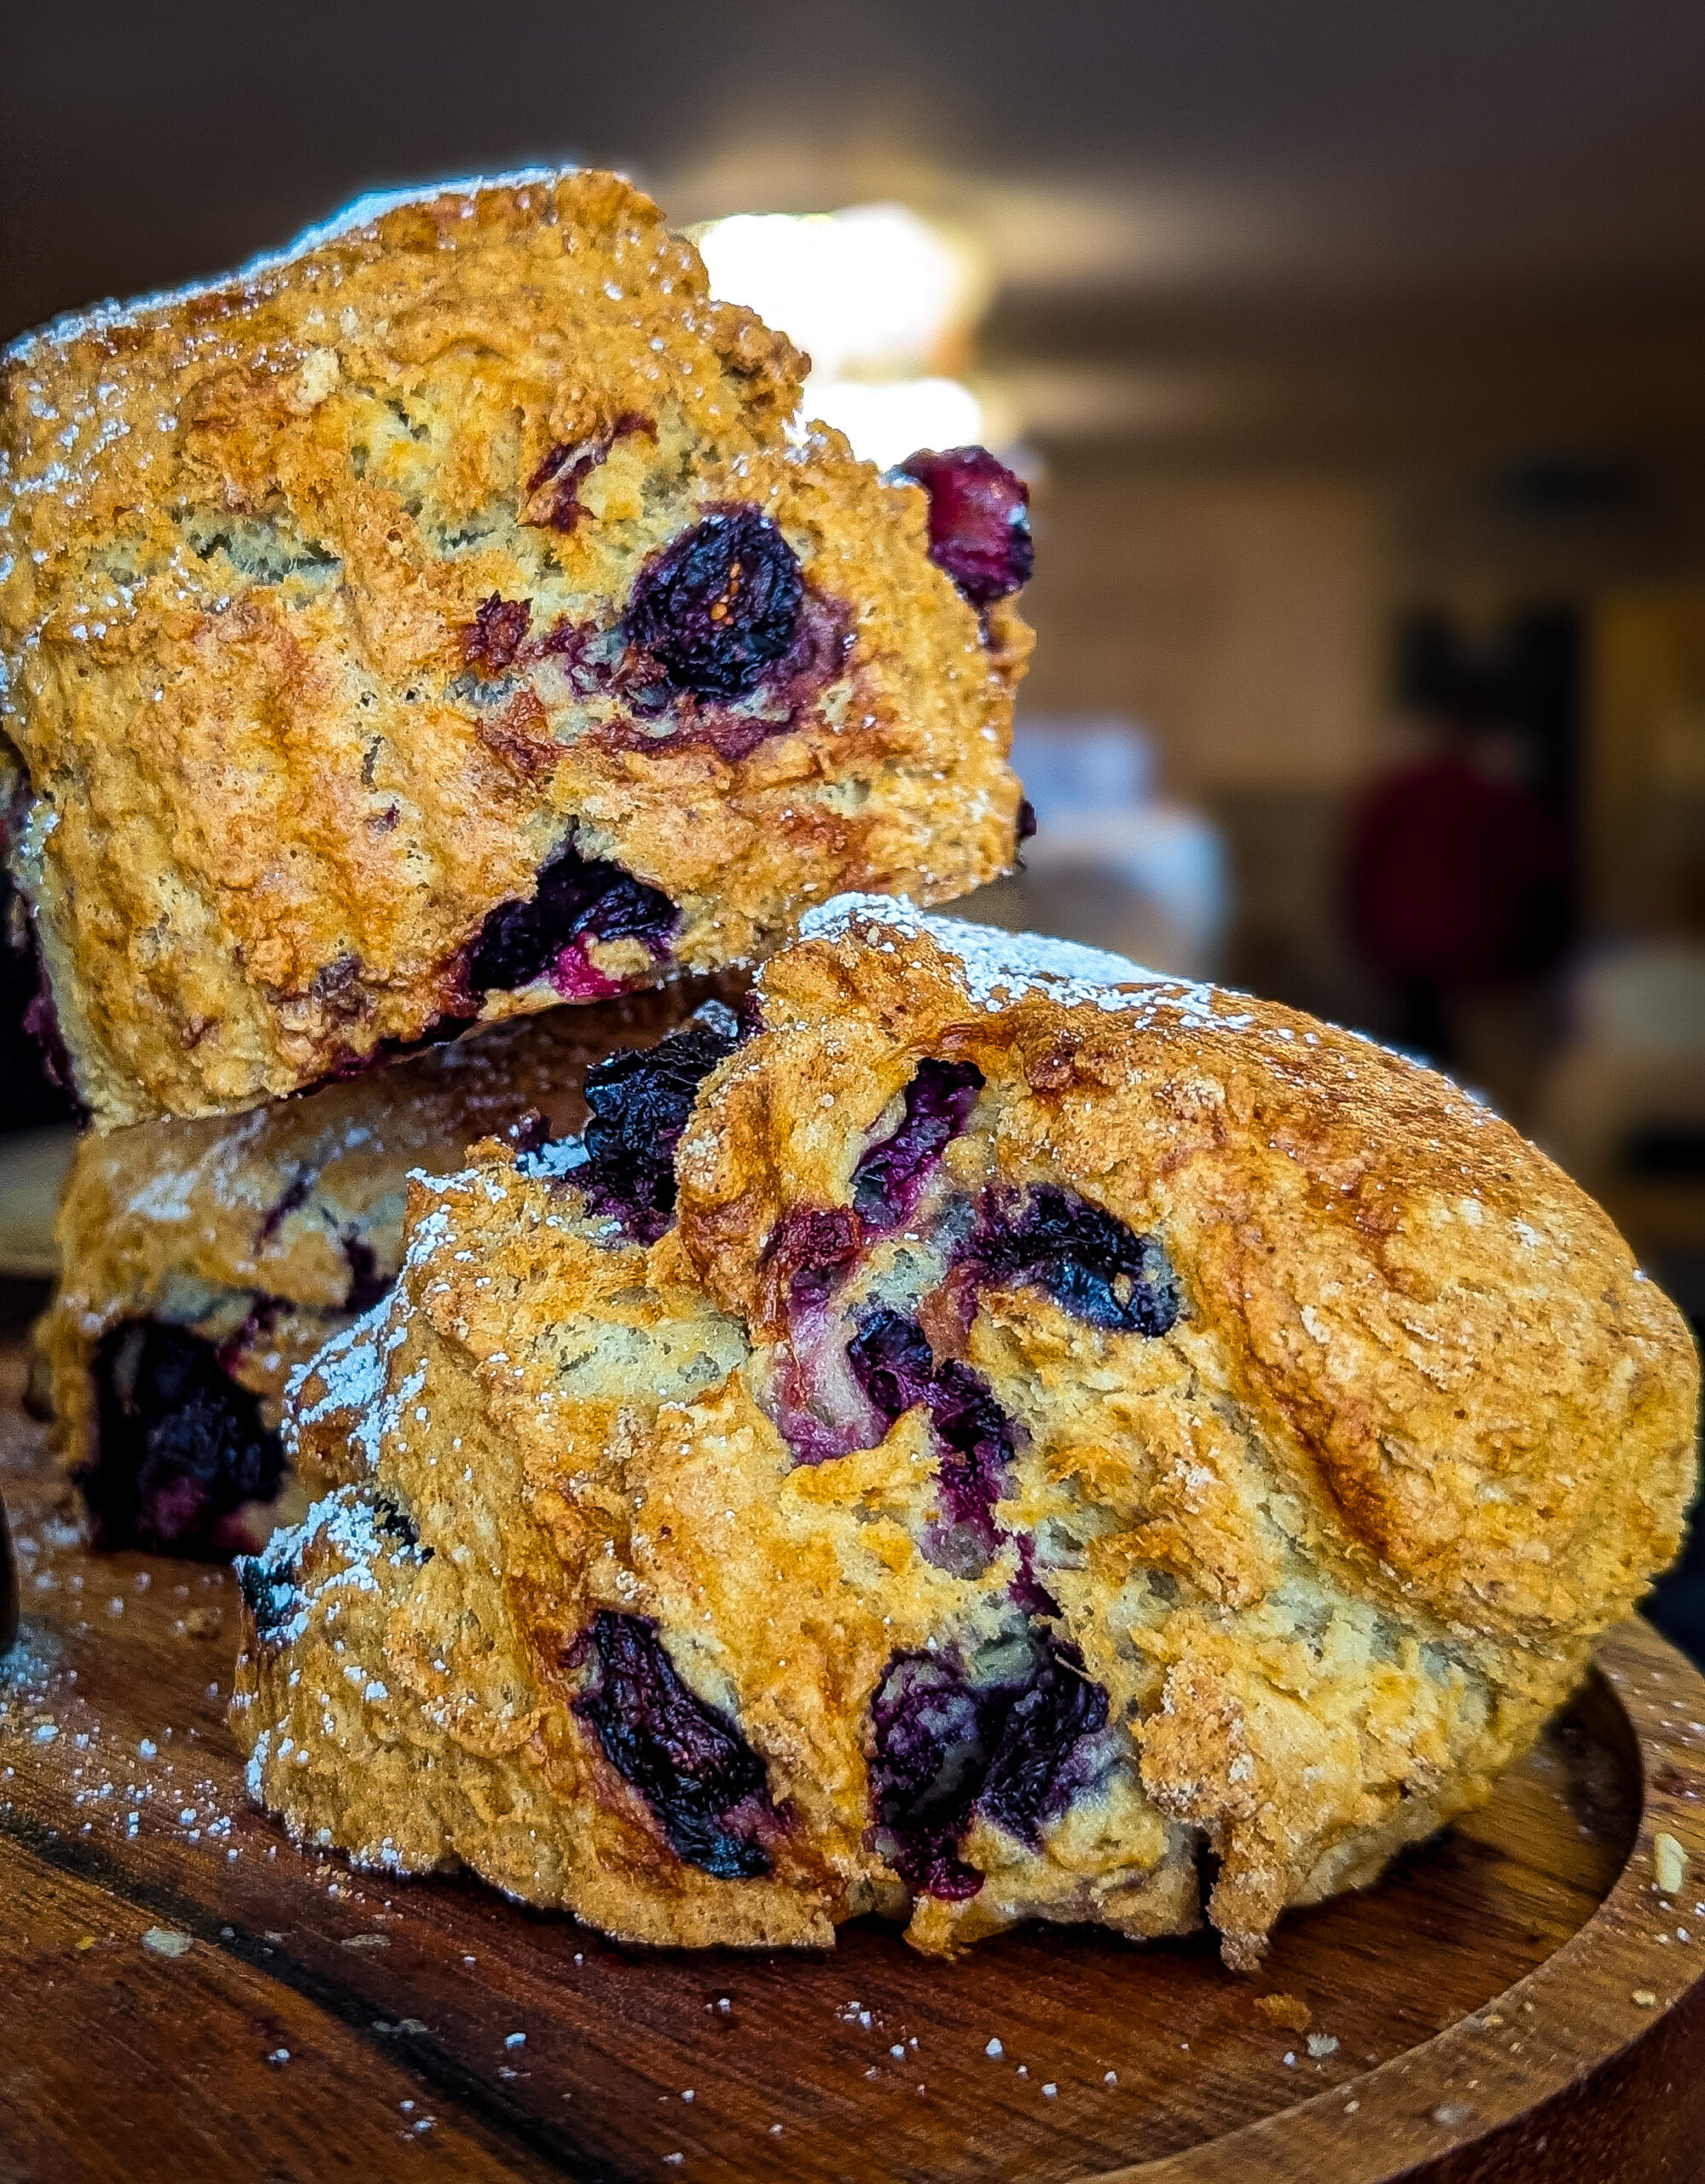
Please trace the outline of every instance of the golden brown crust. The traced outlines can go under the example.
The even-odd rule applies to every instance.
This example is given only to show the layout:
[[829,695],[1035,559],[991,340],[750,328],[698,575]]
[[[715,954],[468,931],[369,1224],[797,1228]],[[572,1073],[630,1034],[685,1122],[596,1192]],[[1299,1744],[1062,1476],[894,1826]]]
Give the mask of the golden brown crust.
[[[1482,1798],[1675,1546],[1691,1481],[1697,1369],[1684,1327],[1598,1211],[1536,1151],[1438,1077],[1293,1012],[1162,979],[1092,958],[867,902],[832,906],[762,975],[763,1029],[706,1081],[680,1147],[677,1224],[644,1251],[593,1218],[574,1180],[485,1147],[466,1175],[415,1188],[408,1263],[386,1321],[331,1349],[306,1380],[293,1430],[345,1484],[255,1570],[235,1717],[258,1793],[296,1831],[409,1869],[463,1859],[508,1889],[646,1942],[811,1943],[864,1908],[908,1915],[912,1941],[946,1951],[1024,1916],[1098,1920],[1137,1936],[1195,1924],[1198,1849],[1219,1859],[1209,1911],[1232,1962],[1253,1963],[1281,1908],[1374,1877],[1391,1853]],[[962,1693],[1017,1675],[1044,1726],[1067,1667],[1106,1701],[1052,1760],[1061,1792],[1023,1812],[981,1793],[954,1841],[979,1885],[936,1885],[883,1816],[884,1718],[911,1660],[941,1664]],[[763,1873],[734,1879],[685,1854],[588,1718],[598,1616],[647,1618],[680,1679],[759,1756],[774,1814]],[[1013,1426],[995,1502],[973,1553],[945,1443],[919,1403],[867,1431],[845,1346],[877,1305],[904,1316]],[[1112,1217],[1160,1257],[1151,1322],[1097,1321],[1030,1276],[967,1278],[986,1232],[1048,1191]],[[922,1060],[976,1064],[982,1088],[901,1228],[851,1219],[856,1164],[895,1130]],[[807,1222],[830,1214],[855,1244],[815,1287],[790,1278]],[[370,1681],[339,1683],[338,1643]]]
[[[470,995],[467,954],[489,912],[532,892],[536,874],[568,841],[637,875],[680,908],[672,966],[701,972],[766,953],[807,905],[850,885],[944,900],[1007,866],[1019,792],[1003,761],[1029,634],[1008,601],[979,619],[928,558],[924,493],[882,480],[828,431],[789,442],[802,359],[744,311],[709,302],[698,256],[626,183],[590,171],[446,194],[400,207],[217,288],[65,323],[17,346],[0,375],[0,647],[9,682],[3,718],[37,799],[16,856],[78,1080],[99,1126],[242,1108],[317,1081],[386,1040],[415,1040],[441,1016],[548,1006],[549,985]],[[800,559],[815,652],[791,684],[728,706],[676,701],[659,722],[632,712],[597,641],[620,623],[641,565],[710,508],[762,509]],[[633,940],[588,949],[606,979],[654,979],[660,967]],[[483,644],[478,611],[495,598],[530,613]]]
[[[588,1070],[614,1052],[652,1043],[710,994],[710,982],[694,979],[664,990],[525,1018],[238,1118],[166,1118],[81,1141],[64,1188],[56,1228],[62,1275],[34,1335],[54,1417],[50,1437],[65,1470],[74,1477],[97,1457],[96,1351],[123,1322],[156,1320],[216,1345],[229,1377],[259,1397],[262,1422],[276,1430],[289,1377],[394,1281],[402,1259],[403,1207],[409,1170],[455,1168],[473,1141],[505,1131],[533,1110],[554,1135],[579,1128],[586,1114],[582,1089]],[[734,1000],[742,982],[729,974],[714,990]],[[299,1517],[306,1502],[288,1496],[279,1507]]]

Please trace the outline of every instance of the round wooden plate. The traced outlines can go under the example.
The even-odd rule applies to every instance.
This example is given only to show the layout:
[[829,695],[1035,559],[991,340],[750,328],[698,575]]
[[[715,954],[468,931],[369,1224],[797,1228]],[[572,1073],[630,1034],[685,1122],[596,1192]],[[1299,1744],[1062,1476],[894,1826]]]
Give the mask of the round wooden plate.
[[65,1520],[36,1430],[15,1411],[16,1359],[5,1361],[0,1470],[18,1535],[26,1623],[0,1682],[0,2179],[379,2179],[438,2173],[468,2179],[1043,2180],[1153,2184],[1633,2183],[1697,2178],[1705,2140],[1705,1682],[1642,1623],[1612,1633],[1578,1699],[1482,1812],[1413,1855],[1376,1889],[1288,1919],[1258,1979],[1230,1976],[1206,1942],[1140,1949],[1091,1931],[1026,1929],[942,1967],[868,1922],[819,1955],[649,1953],[613,1947],[564,1918],[530,1914],[470,1880],[393,1881],[293,1847],[248,1803],[224,1717],[235,1622],[229,1572],[138,1556],[92,1557]]

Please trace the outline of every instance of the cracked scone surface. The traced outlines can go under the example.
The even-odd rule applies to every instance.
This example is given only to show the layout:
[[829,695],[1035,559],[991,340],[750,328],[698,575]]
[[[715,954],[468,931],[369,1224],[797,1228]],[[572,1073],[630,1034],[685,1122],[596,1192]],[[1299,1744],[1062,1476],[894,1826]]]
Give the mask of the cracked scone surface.
[[219,1555],[258,1545],[275,1522],[304,1513],[310,1481],[293,1481],[277,1437],[283,1393],[291,1373],[387,1291],[400,1266],[409,1170],[455,1168],[473,1141],[513,1129],[572,1130],[587,1115],[582,1090],[589,1069],[617,1051],[660,1037],[705,996],[704,980],[515,1020],[393,1066],[235,1118],[164,1118],[81,1141],[64,1188],[56,1228],[63,1274],[35,1333],[60,1460],[82,1496],[94,1538],[101,1546]]
[[945,900],[1010,865],[1019,791],[1006,764],[1012,692],[1030,641],[1006,591],[956,590],[924,488],[856,462],[834,432],[792,433],[803,359],[746,311],[710,302],[701,262],[645,198],[613,175],[578,171],[444,190],[316,237],[222,284],[63,321],[13,346],[0,371],[0,722],[28,777],[9,832],[72,1071],[98,1126],[241,1109],[310,1084],[449,1019],[490,1018],[756,959],[786,937],[803,908],[850,885]]
[[830,905],[760,976],[761,1019],[635,1069],[634,1129],[518,1159],[492,1143],[459,1176],[413,1185],[405,1266],[391,1302],[332,1344],[299,1389],[290,1430],[342,1484],[244,1571],[245,1635],[233,1712],[254,1793],[298,1836],[401,1872],[465,1863],[504,1890],[645,1943],[822,1944],[844,1918],[875,1908],[941,1952],[1029,1916],[1163,1935],[1210,1917],[1232,1963],[1252,1965],[1282,1908],[1373,1878],[1393,1852],[1479,1801],[1581,1672],[1591,1641],[1673,1553],[1691,1480],[1696,1366],[1683,1324],[1598,1208],[1513,1131],[1437,1076],[1302,1015],[1063,948],[855,898]]

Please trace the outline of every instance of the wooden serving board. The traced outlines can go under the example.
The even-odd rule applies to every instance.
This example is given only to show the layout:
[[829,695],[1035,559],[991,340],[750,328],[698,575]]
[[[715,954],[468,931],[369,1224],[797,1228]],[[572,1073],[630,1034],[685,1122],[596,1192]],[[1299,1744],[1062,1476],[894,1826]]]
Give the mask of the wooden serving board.
[[[472,1880],[392,1881],[294,1848],[248,1803],[224,1718],[235,1625],[229,1572],[138,1556],[90,1556],[66,1524],[37,1430],[16,1409],[16,1355],[0,1360],[0,1474],[20,1542],[26,1627],[0,1677],[0,2179],[314,2180],[329,2178],[840,2180],[1122,2180],[1122,2184],[1643,2184],[1705,2174],[1705,1682],[1644,1624],[1613,1633],[1578,1701],[1482,1813],[1412,1856],[1377,1889],[1288,1919],[1258,1979],[1232,1977],[1206,1942],[1139,1948],[1092,1931],[1025,1929],[943,1967],[909,1953],[891,1929],[861,1922],[828,1954],[650,1953],[612,1946],[568,1920],[518,1908]],[[1664,1833],[1689,1861],[1682,1888],[1658,1892],[1653,1838]]]

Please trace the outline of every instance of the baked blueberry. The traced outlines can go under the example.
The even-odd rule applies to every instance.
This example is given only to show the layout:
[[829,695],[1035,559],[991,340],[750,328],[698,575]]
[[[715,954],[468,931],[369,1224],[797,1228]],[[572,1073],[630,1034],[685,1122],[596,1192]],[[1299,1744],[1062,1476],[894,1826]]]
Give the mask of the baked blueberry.
[[711,1002],[691,1025],[668,1036],[655,1047],[617,1054],[588,1072],[584,1096],[592,1113],[583,1135],[589,1160],[570,1174],[594,1213],[615,1218],[634,1241],[650,1245],[667,1229],[676,1202],[675,1153],[702,1080],[735,1049],[739,1036],[732,1011]]
[[567,998],[603,998],[618,990],[618,981],[603,978],[601,993],[590,992],[588,982],[602,979],[578,944],[587,940],[639,939],[656,961],[666,957],[680,915],[667,897],[610,861],[585,859],[571,845],[540,871],[534,896],[502,904],[488,915],[469,956],[467,980],[473,994],[524,987],[542,976],[549,979]]
[[647,562],[636,580],[623,628],[631,643],[661,664],[676,688],[705,698],[732,701],[751,694],[766,667],[781,659],[792,644],[804,589],[799,561],[773,520],[753,508],[714,511]]
[[233,1542],[220,1536],[219,1521],[249,1502],[270,1501],[277,1492],[284,1462],[279,1437],[263,1424],[257,1397],[223,1371],[215,1344],[184,1328],[153,1320],[125,1321],[102,1338],[93,1369],[99,1411],[95,1455],[73,1474],[88,1507],[96,1545],[194,1554],[229,1554]]
[[594,1618],[586,1647],[596,1678],[593,1688],[575,1701],[575,1711],[592,1724],[609,1763],[642,1796],[678,1857],[720,1879],[748,1879],[768,1871],[770,1857],[759,1836],[764,1824],[775,1825],[763,1763],[730,1718],[688,1689],[665,1652],[654,1620],[604,1610]]
[[1043,1188],[1026,1192],[991,1192],[984,1197],[979,1223],[966,1249],[963,1263],[979,1281],[1038,1287],[1076,1317],[1104,1329],[1157,1336],[1166,1333],[1180,1316],[1181,1301],[1176,1277],[1157,1240],[1140,1236],[1103,1209],[1058,1188]]
[[985,449],[969,445],[941,452],[921,450],[897,467],[899,473],[923,486],[930,497],[930,555],[971,602],[982,607],[1024,587],[1034,571],[1034,543],[1028,511],[1029,487]]
[[925,1059],[906,1089],[904,1116],[890,1136],[863,1154],[853,1176],[853,1205],[870,1228],[879,1231],[897,1225],[911,1213],[944,1146],[963,1130],[984,1080],[975,1065]]
[[1089,1786],[1095,1772],[1082,1747],[1107,1722],[1107,1693],[1085,1675],[1081,1653],[1033,1625],[1020,1650],[1018,1672],[975,1681],[956,1658],[912,1653],[892,1662],[871,1704],[871,1790],[874,1817],[887,1853],[912,1887],[950,1900],[962,1900],[980,1890],[983,1877],[959,1854],[972,1817],[980,1814],[1034,1849],[1044,1822],[1062,1811],[1077,1789]]

